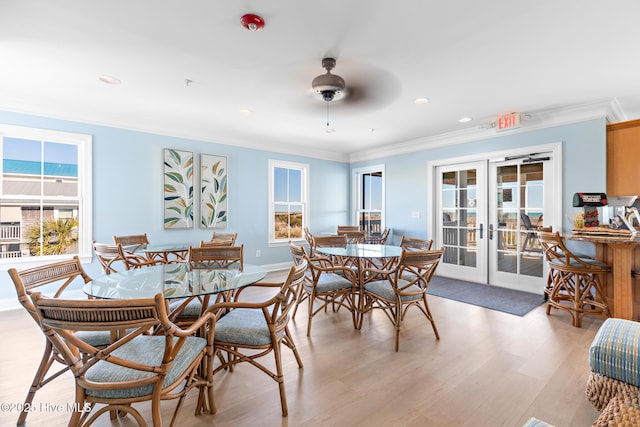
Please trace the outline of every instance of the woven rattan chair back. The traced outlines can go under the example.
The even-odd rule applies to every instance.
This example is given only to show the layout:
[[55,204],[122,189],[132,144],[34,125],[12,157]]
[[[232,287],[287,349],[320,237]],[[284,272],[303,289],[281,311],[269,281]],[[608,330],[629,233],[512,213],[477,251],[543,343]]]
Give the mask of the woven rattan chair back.
[[313,235],[310,231],[308,227],[304,227],[303,231],[305,239],[311,250],[313,247],[313,240],[314,236]]
[[194,247],[190,247],[189,251],[188,260],[192,268],[228,268],[236,263],[241,272],[244,266],[243,250],[244,245],[239,246],[216,246]]
[[[273,283],[260,282],[251,286],[270,287],[275,287],[280,289],[271,299],[259,302],[242,302],[237,300],[229,302],[223,302],[212,306],[209,310],[218,313],[220,317],[216,325],[215,342],[215,354],[228,354],[228,358],[221,358],[222,363],[215,368],[215,373],[226,370],[238,363],[248,362],[262,371],[278,383],[282,411],[282,415],[286,417],[288,412],[284,382],[284,375],[281,357],[281,348],[282,344],[292,350],[300,369],[303,365],[289,329],[288,324],[291,316],[290,311],[295,305],[304,280],[307,266],[305,261],[298,265],[291,266],[285,282]],[[271,365],[261,363],[258,359],[270,353],[275,357],[275,373]],[[256,341],[256,332],[262,337],[270,336],[270,339]],[[255,331],[258,324],[265,330]],[[237,292],[236,299],[241,294]]]
[[347,242],[355,244],[360,243],[364,243],[366,238],[366,232],[364,231],[342,231],[337,234],[342,235],[343,235],[347,238]]
[[416,250],[431,250],[433,244],[433,240],[429,239],[425,239],[409,237],[403,235],[401,241],[400,246],[405,249],[411,250],[415,249]]
[[145,234],[133,235],[113,236],[114,244],[120,244],[124,246],[137,245],[149,244],[149,242],[146,232]]
[[[75,391],[76,401],[69,425],[91,425],[100,415],[114,410],[129,414],[142,426],[147,424],[131,403],[151,400],[151,410],[154,427],[162,424],[160,406],[161,400],[177,398],[179,401],[171,423],[173,425],[185,395],[192,387],[198,387],[201,391],[196,409],[197,413],[213,402],[212,379],[212,368],[208,367],[206,372],[198,372],[203,358],[208,357],[205,367],[212,362],[213,339],[212,326],[213,314],[207,314],[188,330],[180,330],[168,318],[165,300],[160,293],[153,298],[122,300],[73,300],[47,298],[36,292],[33,299],[43,330],[74,374],[76,384]],[[101,331],[113,333],[113,341],[105,347],[98,348],[71,331]],[[204,330],[207,338],[192,336]],[[155,335],[149,335],[148,331],[155,331]],[[84,356],[78,355],[78,348]]]
[[218,240],[208,241],[201,241],[200,243],[200,247],[205,247],[224,246],[234,246],[234,241],[230,239],[228,240],[216,239]]
[[93,247],[94,253],[100,264],[105,274],[117,273],[120,270],[128,270],[129,266],[125,261],[120,245],[114,244],[97,243],[96,241],[93,241]]
[[343,235],[317,235],[313,237],[313,248],[322,247],[346,247],[348,241],[346,235],[342,234]]
[[[213,232],[211,239],[211,242],[224,242],[224,244],[226,244],[230,246],[234,246],[236,244],[236,240],[238,235],[238,233],[227,233]],[[229,240],[232,243],[228,244]]]
[[[21,304],[40,327],[40,321],[31,297],[34,292],[42,291],[56,298],[60,297],[70,284],[76,281],[84,283],[92,281],[83,268],[77,256],[70,260],[58,262],[20,271],[10,267],[8,272],[14,284],[18,298]],[[49,371],[56,362],[63,362],[53,347],[51,342],[47,339],[45,343],[45,347],[41,361],[30,387],[17,423],[19,425],[24,424],[36,392],[49,382],[63,373],[67,370],[66,364],[60,369],[49,374]],[[100,343],[105,344],[109,341],[109,335],[105,334],[96,340],[96,344]]]
[[360,226],[354,226],[338,225],[337,228],[337,234],[341,234],[344,232],[348,232],[361,231]]

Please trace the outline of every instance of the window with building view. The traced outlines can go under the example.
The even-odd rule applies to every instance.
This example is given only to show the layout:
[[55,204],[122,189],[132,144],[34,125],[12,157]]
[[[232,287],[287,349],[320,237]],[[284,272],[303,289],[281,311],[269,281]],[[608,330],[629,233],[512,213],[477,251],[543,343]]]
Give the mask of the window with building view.
[[381,234],[385,227],[384,222],[384,166],[379,165],[370,167],[354,170],[355,197],[356,215],[356,224],[369,235],[375,236]]
[[270,231],[270,242],[286,242],[293,240],[303,239],[303,229],[307,224],[306,211],[308,190],[307,185],[308,165],[286,162],[270,161]]
[[90,256],[90,229],[85,218],[90,218],[90,175],[88,171],[92,140],[89,136],[10,126],[0,125],[0,175],[0,263],[15,263],[35,261],[45,258],[63,258],[73,255]]

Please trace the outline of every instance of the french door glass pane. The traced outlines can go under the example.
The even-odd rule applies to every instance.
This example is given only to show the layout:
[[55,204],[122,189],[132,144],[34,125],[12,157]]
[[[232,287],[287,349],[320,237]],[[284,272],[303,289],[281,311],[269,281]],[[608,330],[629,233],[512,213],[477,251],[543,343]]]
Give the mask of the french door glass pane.
[[442,176],[442,185],[441,194],[443,218],[443,245],[446,251],[443,259],[444,263],[476,267],[476,251],[477,247],[476,236],[476,194],[477,188],[476,184],[477,174],[475,169],[444,172]]

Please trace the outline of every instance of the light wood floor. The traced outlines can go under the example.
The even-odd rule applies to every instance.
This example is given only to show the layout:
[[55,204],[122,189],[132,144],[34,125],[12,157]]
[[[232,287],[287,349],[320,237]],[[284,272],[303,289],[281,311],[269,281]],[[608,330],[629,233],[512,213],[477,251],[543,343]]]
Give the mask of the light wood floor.
[[[400,351],[394,352],[393,329],[388,319],[378,312],[367,318],[361,331],[354,331],[348,312],[320,313],[314,319],[311,338],[306,337],[306,309],[301,309],[290,326],[305,366],[299,371],[292,354],[285,349],[283,356],[289,412],[288,418],[282,418],[276,383],[252,366],[240,364],[233,373],[223,372],[215,376],[217,414],[194,417],[193,410],[194,393],[189,396],[177,422],[180,427],[211,426],[520,426],[532,415],[558,426],[590,426],[599,414],[583,397],[588,373],[588,347],[603,319],[585,317],[582,328],[572,328],[568,313],[555,311],[548,317],[543,305],[522,318],[430,295],[430,304],[442,339],[436,342],[430,326],[417,310],[408,315],[401,334]],[[22,403],[40,358],[44,339],[34,323],[23,310],[0,312],[2,344],[0,350],[0,403]],[[26,419],[29,426],[65,426],[69,415],[54,408],[73,400],[73,378],[68,372],[39,391],[34,402],[37,410]],[[96,426],[134,426],[130,416],[112,423],[106,415]],[[18,413],[1,411],[0,426],[15,425]],[[167,426],[175,402],[164,403],[164,418]],[[150,414],[143,403],[143,415]]]

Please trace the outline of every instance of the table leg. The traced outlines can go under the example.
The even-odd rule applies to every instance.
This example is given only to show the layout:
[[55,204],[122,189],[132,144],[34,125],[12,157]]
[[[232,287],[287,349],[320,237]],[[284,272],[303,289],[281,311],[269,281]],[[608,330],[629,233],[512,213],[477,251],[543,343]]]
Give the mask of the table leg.
[[364,313],[363,314],[364,306],[364,292],[363,288],[364,282],[364,271],[365,267],[364,262],[364,258],[357,258],[358,278],[358,290],[357,295],[358,301],[356,305],[356,329],[360,330],[362,326]]

